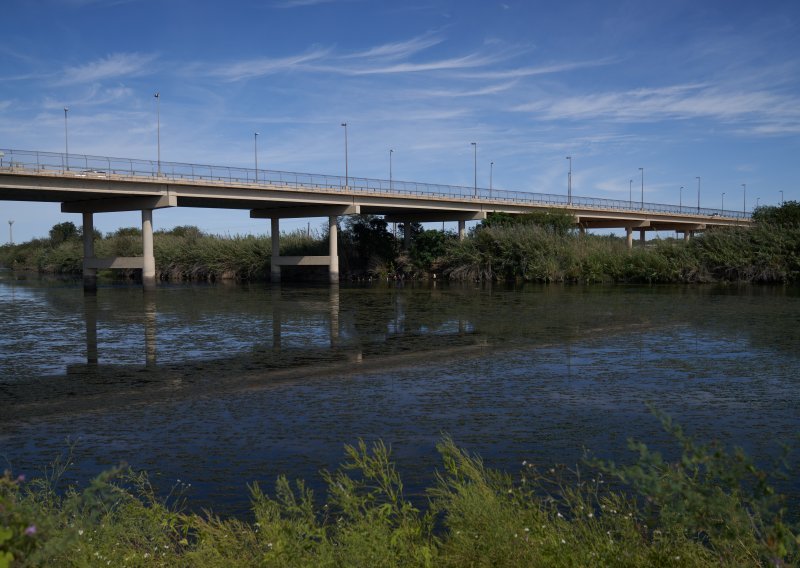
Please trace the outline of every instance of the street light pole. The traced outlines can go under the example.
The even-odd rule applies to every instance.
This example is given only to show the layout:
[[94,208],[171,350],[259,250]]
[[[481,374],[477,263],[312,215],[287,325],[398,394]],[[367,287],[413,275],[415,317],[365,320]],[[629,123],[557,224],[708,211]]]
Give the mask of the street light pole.
[[743,188],[743,213],[746,217],[746,183],[742,183],[744,184],[741,184]]
[[757,197],[756,208],[757,209],[758,209],[760,205],[759,206],[760,201],[760,197]]
[[780,190],[781,198],[781,205],[785,204],[784,203],[784,191],[782,190]]
[[571,204],[572,192],[572,156],[568,156],[565,158],[569,161],[568,184],[568,190],[567,194],[568,198],[568,204]]
[[477,142],[470,142],[474,149],[474,197],[477,197]]
[[344,127],[345,139],[345,189],[349,189],[349,174],[348,151],[348,134],[347,123],[343,122],[340,126]]
[[390,148],[389,153],[389,171],[390,191],[392,188],[392,182],[393,178],[392,169],[392,157],[394,150]]
[[158,175],[160,178],[161,172],[160,146],[160,92],[155,92],[154,96],[157,102],[157,145]]
[[69,172],[69,162],[68,139],[68,107],[64,107],[65,127],[65,156],[66,168]]
[[10,220],[8,221],[9,227],[9,244],[13,245],[13,232],[12,227],[15,221],[14,220]]
[[632,209],[632,179],[630,179],[629,182],[629,208]]
[[724,217],[724,202],[725,192],[722,192],[721,197],[721,213]]
[[644,207],[644,167],[639,167],[641,168],[637,168],[641,171],[641,208],[643,211]]
[[254,151],[255,173],[255,182],[258,183],[258,161],[257,142],[257,138],[259,134],[259,132],[254,132]]
[[490,163],[490,182],[489,186],[490,194],[490,198],[492,197],[493,183],[493,167],[494,163],[492,160]]
[[700,195],[701,179],[698,175],[696,178],[698,183],[697,196],[697,214],[701,213],[700,212]]
[[682,212],[682,191],[684,188],[684,186],[680,186],[679,193],[679,212]]

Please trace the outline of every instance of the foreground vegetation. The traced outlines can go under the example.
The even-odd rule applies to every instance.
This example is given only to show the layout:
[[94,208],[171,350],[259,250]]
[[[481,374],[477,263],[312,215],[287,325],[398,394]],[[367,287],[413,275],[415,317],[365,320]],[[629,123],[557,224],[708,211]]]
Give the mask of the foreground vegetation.
[[[800,280],[800,203],[791,201],[779,207],[761,207],[755,211],[753,227],[727,227],[708,230],[687,242],[675,239],[657,239],[628,251],[624,238],[612,236],[580,235],[573,226],[571,217],[556,211],[514,217],[494,213],[461,242],[454,233],[423,229],[419,224],[410,224],[411,249],[402,251],[401,242],[383,219],[375,216],[345,217],[339,241],[341,271],[346,278],[424,278],[435,274],[455,280],[509,280],[543,282],[706,282],[725,281],[748,282],[795,282]],[[271,239],[252,236],[221,237],[204,234],[195,227],[181,227],[156,233],[154,242],[158,277],[167,280],[267,280],[270,271]],[[73,223],[62,223],[52,228],[48,238],[0,248],[0,264],[14,269],[56,273],[80,273],[82,256],[81,232]],[[135,256],[141,254],[141,234],[137,228],[125,228],[104,236],[95,234],[96,256]],[[281,255],[327,255],[327,234],[297,232],[281,236]]]
[[[336,472],[322,472],[328,487],[327,502],[320,504],[304,483],[278,478],[274,497],[266,495],[257,484],[251,487],[252,515],[250,521],[184,512],[182,499],[158,500],[144,475],[121,467],[100,475],[83,489],[60,490],[59,480],[66,464],[57,462],[44,477],[27,482],[8,473],[0,479],[0,567],[19,566],[455,566],[789,566],[800,561],[800,536],[786,518],[786,502],[768,483],[769,477],[738,451],[728,453],[715,446],[698,444],[663,417],[664,424],[682,447],[682,456],[671,464],[641,443],[630,442],[639,459],[634,465],[622,467],[607,463],[586,463],[584,471],[555,468],[543,470],[525,461],[517,477],[487,469],[481,459],[460,449],[447,437],[438,446],[444,464],[428,494],[423,512],[407,498],[389,451],[382,443],[345,446],[347,459]],[[624,483],[625,491],[608,487]]]

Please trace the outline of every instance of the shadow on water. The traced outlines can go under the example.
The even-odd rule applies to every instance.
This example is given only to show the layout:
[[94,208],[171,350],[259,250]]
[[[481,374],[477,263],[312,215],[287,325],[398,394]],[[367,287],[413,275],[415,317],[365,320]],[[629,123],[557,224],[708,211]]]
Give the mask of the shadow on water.
[[0,275],[0,312],[9,330],[0,341],[0,453],[16,470],[41,467],[65,446],[65,437],[78,440],[73,479],[82,479],[122,460],[156,473],[156,485],[166,490],[178,478],[193,482],[193,502],[223,512],[241,513],[247,506],[246,483],[257,480],[270,484],[279,473],[305,478],[319,490],[319,469],[335,467],[342,457],[342,445],[362,438],[389,442],[411,492],[430,484],[438,460],[434,447],[442,432],[450,432],[458,443],[482,454],[489,465],[514,471],[523,458],[541,463],[576,462],[586,446],[607,457],[624,460],[625,439],[632,435],[666,448],[668,442],[643,403],[650,400],[700,437],[743,446],[761,460],[775,454],[774,440],[786,441],[798,432],[800,299],[797,289],[772,287],[504,286],[245,286],[167,285],[146,293],[136,286],[107,286],[86,297],[77,282],[18,281]]

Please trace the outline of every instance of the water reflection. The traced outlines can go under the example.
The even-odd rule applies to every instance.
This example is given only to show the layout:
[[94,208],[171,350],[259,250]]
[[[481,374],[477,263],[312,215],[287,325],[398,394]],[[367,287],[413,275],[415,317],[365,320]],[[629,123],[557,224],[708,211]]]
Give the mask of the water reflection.
[[642,437],[658,447],[665,439],[643,403],[652,401],[698,435],[741,445],[761,458],[769,455],[772,440],[786,440],[799,430],[800,295],[796,289],[711,287],[408,286],[404,287],[164,286],[147,295],[138,287],[101,287],[96,297],[83,296],[80,284],[0,280],[0,317],[8,330],[0,336],[0,453],[17,469],[39,468],[62,449],[67,436],[80,439],[75,477],[82,479],[121,460],[164,474],[159,486],[169,488],[176,478],[192,480],[195,503],[222,511],[241,511],[246,505],[246,482],[261,480],[268,487],[279,473],[306,478],[318,490],[318,469],[333,467],[342,458],[341,444],[381,438],[392,445],[411,492],[427,484],[438,461],[434,447],[441,432],[449,432],[461,444],[484,455],[489,466],[514,469],[522,459],[575,463],[585,446],[618,460],[629,436]]

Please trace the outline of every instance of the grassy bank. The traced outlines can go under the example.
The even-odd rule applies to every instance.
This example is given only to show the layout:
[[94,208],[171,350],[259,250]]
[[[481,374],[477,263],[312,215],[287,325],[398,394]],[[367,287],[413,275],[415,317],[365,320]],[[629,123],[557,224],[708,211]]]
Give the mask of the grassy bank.
[[[798,530],[785,520],[787,502],[770,487],[768,477],[739,452],[727,453],[717,447],[698,444],[663,419],[684,452],[675,463],[667,463],[641,443],[630,443],[639,461],[625,468],[606,463],[584,464],[581,473],[560,468],[543,469],[523,461],[520,472],[512,475],[487,469],[479,458],[459,449],[447,437],[438,445],[443,465],[427,495],[424,511],[407,499],[388,450],[383,444],[346,446],[346,460],[336,472],[322,472],[328,487],[326,502],[320,503],[302,483],[279,478],[274,496],[267,496],[256,484],[251,487],[252,519],[226,519],[183,512],[184,500],[172,496],[165,501],[156,497],[145,476],[121,467],[103,474],[82,489],[58,490],[65,463],[53,465],[46,477],[27,482],[8,473],[0,481],[0,566],[316,566],[790,566],[800,561]],[[624,484],[627,490],[609,489],[610,483]]]
[[781,227],[761,224],[751,228],[732,227],[710,230],[686,243],[675,239],[649,241],[645,247],[636,246],[630,251],[622,238],[567,233],[560,234],[546,227],[533,224],[481,228],[468,239],[452,242],[440,263],[445,274],[455,280],[517,280],[539,282],[656,282],[682,283],[726,281],[745,282],[792,282],[800,279],[800,226]]
[[[453,233],[424,229],[418,224],[410,224],[411,246],[406,252],[384,219],[369,215],[344,217],[339,240],[341,273],[345,279],[368,277],[395,278],[424,278],[434,273],[455,280],[509,280],[543,282],[647,282],[682,283],[727,281],[742,282],[795,282],[800,280],[800,203],[790,201],[780,207],[762,207],[754,213],[755,224],[751,227],[726,227],[707,230],[686,243],[681,239],[656,239],[628,250],[624,238],[613,236],[580,235],[573,226],[573,218],[559,211],[519,216],[493,214],[460,242]],[[157,273],[163,280],[267,280],[270,270],[271,240],[266,237],[245,236],[223,237],[204,234],[195,227],[178,227],[172,230],[156,232],[154,242]],[[82,253],[81,232],[71,223],[62,223],[51,228],[49,238],[0,247],[0,265],[19,270],[80,274]],[[104,236],[95,234],[95,256],[141,256],[141,234],[137,228],[126,228]],[[299,232],[281,236],[281,255],[327,255],[327,235]]]

